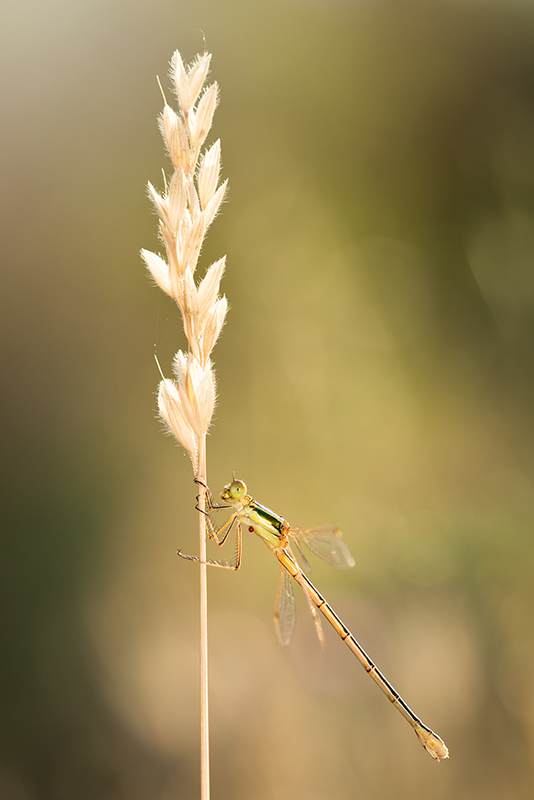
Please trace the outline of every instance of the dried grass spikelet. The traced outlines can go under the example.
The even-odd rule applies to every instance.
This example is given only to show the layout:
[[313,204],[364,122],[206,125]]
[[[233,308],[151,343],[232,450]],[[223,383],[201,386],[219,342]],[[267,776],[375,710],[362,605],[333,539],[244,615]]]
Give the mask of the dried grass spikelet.
[[159,124],[174,170],[164,192],[160,194],[150,183],[147,190],[159,217],[160,235],[166,250],[166,258],[144,249],[141,254],[152,277],[161,289],[175,300],[181,312],[189,349],[187,353],[179,351],[174,360],[175,380],[166,378],[161,381],[158,394],[159,413],[170,431],[189,453],[196,474],[198,470],[199,439],[205,435],[212,419],[216,396],[215,379],[210,356],[224,323],[228,305],[225,297],[219,297],[220,282],[225,268],[225,258],[221,258],[209,267],[203,280],[197,286],[194,275],[204,238],[224,199],[227,181],[219,185],[221,151],[219,139],[202,154],[201,149],[209,132],[218,99],[218,88],[216,83],[204,88],[211,54],[198,55],[190,65],[185,66],[177,50],[171,61],[171,76],[179,104],[178,113],[165,102]]

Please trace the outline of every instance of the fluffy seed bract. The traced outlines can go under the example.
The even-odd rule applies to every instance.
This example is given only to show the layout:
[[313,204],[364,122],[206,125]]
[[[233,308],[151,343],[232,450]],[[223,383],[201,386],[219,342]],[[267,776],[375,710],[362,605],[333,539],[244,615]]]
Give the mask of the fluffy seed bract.
[[191,457],[195,474],[199,472],[199,442],[208,430],[213,414],[216,396],[215,379],[210,356],[222,328],[228,307],[225,296],[219,297],[220,282],[225,268],[225,259],[221,258],[209,267],[202,281],[197,286],[195,272],[205,235],[224,198],[228,182],[219,185],[221,150],[219,140],[202,153],[202,148],[210,129],[218,98],[217,83],[204,87],[211,57],[210,53],[199,56],[186,68],[178,51],[171,60],[171,76],[179,104],[178,113],[166,103],[160,118],[160,127],[173,167],[173,174],[161,194],[150,183],[147,190],[159,216],[160,235],[166,251],[166,258],[144,249],[141,253],[147,267],[158,286],[175,300],[181,312],[189,351],[176,353],[174,363],[175,379],[166,378],[161,381],[158,394],[159,413],[169,429]]

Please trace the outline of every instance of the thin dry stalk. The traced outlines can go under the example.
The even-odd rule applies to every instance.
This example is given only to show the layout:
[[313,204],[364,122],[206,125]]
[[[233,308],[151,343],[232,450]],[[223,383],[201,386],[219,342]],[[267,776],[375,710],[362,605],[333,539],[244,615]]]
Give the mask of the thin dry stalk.
[[[191,456],[195,477],[206,483],[206,434],[212,418],[216,396],[216,383],[210,356],[222,328],[227,310],[226,297],[219,297],[219,286],[225,266],[225,258],[221,258],[209,267],[199,285],[195,281],[194,274],[205,235],[223,200],[227,185],[226,181],[219,186],[220,162],[220,140],[201,153],[211,125],[218,98],[218,87],[215,83],[203,89],[211,58],[211,54],[198,55],[191,64],[184,66],[180,53],[176,50],[171,61],[171,76],[179,105],[178,113],[165,103],[160,119],[160,127],[174,170],[163,193],[148,185],[149,194],[159,216],[160,235],[166,250],[166,259],[144,249],[141,254],[155,282],[175,300],[181,312],[189,348],[187,352],[178,351],[174,359],[175,379],[163,378],[159,385],[158,398],[159,413],[170,431]],[[209,773],[208,658],[207,622],[207,569],[205,563],[200,563],[200,688],[201,736],[201,800],[210,800]],[[203,493],[199,493],[200,562],[206,562],[206,537]]]

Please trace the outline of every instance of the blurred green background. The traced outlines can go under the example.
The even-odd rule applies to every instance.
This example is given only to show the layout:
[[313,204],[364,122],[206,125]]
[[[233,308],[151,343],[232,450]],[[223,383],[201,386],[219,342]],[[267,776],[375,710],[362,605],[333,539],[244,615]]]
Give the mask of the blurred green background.
[[357,563],[348,574],[317,564],[312,577],[406,701],[450,746],[451,759],[438,765],[425,754],[406,725],[331,631],[321,653],[302,597],[294,642],[284,650],[276,642],[271,621],[278,567],[261,543],[247,537],[241,573],[209,573],[213,800],[332,800],[431,797],[437,800],[524,800],[534,786],[534,542],[534,6],[531,2],[416,0],[197,0],[12,2],[1,9],[2,202],[3,502],[0,798],[4,800],[176,800],[198,797],[198,569],[176,558],[176,547],[197,553],[191,464],[156,421],[156,352],[165,372],[184,340],[177,309],[145,276],[139,249],[158,249],[155,221],[144,188],[169,168],[155,121],[162,102],[155,76],[165,78],[169,57],[177,47],[187,59],[208,48],[222,97],[210,140],[220,137],[230,199],[207,237],[202,268],[226,253],[229,265],[222,285],[232,307],[215,355],[220,398],[209,442],[209,483],[217,493],[235,469],[255,497],[299,526],[334,523],[343,530]]

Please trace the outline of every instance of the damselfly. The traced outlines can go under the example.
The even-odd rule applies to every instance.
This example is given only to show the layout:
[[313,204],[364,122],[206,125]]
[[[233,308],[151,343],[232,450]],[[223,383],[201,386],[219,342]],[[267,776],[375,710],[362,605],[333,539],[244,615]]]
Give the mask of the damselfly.
[[[242,526],[246,526],[248,532],[257,534],[280,562],[280,574],[274,616],[276,633],[281,644],[288,644],[292,636],[296,618],[294,597],[291,582],[292,577],[301,587],[306,597],[320,642],[324,644],[323,634],[317,610],[321,612],[357,658],[370,676],[413,728],[420,742],[433,759],[438,760],[449,757],[448,749],[442,740],[417,717],[380,671],[361,646],[299,566],[291,548],[295,545],[305,565],[309,566],[301,548],[302,542],[316,555],[338,568],[346,568],[354,565],[354,561],[340,531],[332,527],[304,529],[294,528],[283,518],[253,499],[247,492],[246,483],[235,478],[225,486],[221,495],[224,505],[216,505],[207,486],[197,480],[204,490],[206,510],[202,509],[206,516],[208,537],[220,546],[224,544],[235,524],[237,531],[237,546],[235,559],[233,563],[207,559],[206,564],[226,569],[236,570],[240,568],[242,545]],[[220,527],[215,524],[209,513],[229,508],[234,512]],[[198,562],[199,557],[187,555],[178,550],[178,555],[185,559]]]

